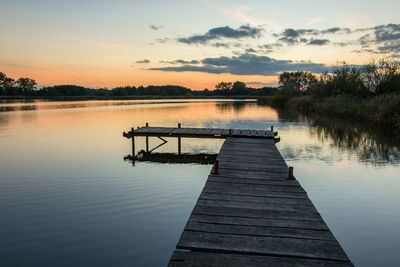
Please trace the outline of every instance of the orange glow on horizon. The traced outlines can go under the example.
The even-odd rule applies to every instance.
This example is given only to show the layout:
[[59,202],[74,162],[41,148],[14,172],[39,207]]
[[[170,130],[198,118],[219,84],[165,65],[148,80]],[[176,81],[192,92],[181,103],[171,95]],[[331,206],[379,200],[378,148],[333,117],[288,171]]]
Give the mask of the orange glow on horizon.
[[[47,86],[65,84],[71,84],[88,87],[103,87],[112,88],[120,86],[128,86],[169,85],[177,85],[186,87],[195,90],[202,90],[206,88],[210,90],[214,89],[216,84],[222,81],[229,82],[241,81],[246,83],[257,82],[261,82],[267,84],[277,82],[277,76],[245,75],[219,74],[214,74],[198,72],[175,72],[153,71],[140,69],[136,69],[131,67],[120,67],[106,68],[90,66],[68,65],[60,66],[40,65],[34,66],[14,64],[5,64],[0,63],[0,69],[9,77],[16,79],[23,77],[28,77],[34,79],[38,85]],[[264,86],[248,84],[249,87],[258,88]]]

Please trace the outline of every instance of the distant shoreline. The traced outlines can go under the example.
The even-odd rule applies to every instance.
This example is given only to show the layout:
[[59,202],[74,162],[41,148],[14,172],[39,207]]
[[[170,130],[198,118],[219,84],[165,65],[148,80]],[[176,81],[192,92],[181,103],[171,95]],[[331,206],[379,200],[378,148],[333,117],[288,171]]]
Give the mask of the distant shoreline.
[[28,96],[6,96],[2,95],[4,96],[0,96],[0,101],[15,100],[36,100],[59,101],[73,101],[96,100],[154,100],[161,99],[159,100],[166,99],[252,99],[256,100],[257,96],[252,95],[236,96],[203,96],[205,95],[199,96],[156,96],[152,95],[146,96],[62,96],[50,97]]

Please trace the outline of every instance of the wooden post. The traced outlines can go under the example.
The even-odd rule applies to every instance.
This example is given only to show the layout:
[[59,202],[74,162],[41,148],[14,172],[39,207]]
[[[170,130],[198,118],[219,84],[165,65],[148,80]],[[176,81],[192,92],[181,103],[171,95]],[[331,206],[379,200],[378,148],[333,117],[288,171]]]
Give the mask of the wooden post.
[[150,152],[149,151],[149,138],[150,137],[146,136],[146,153]]
[[[181,155],[181,137],[178,137],[178,155]],[[181,128],[181,123],[178,123],[178,128]]]
[[271,132],[273,132],[274,127],[272,125],[271,128]]
[[215,175],[219,175],[219,161],[217,160],[215,160],[214,165],[214,170],[213,174]]
[[229,129],[229,136],[233,135],[232,134],[232,129]]
[[288,180],[294,180],[293,171],[293,167],[289,167],[288,178]]
[[135,141],[134,132],[134,128],[131,128],[132,142],[132,151],[133,163],[134,165],[135,157]]

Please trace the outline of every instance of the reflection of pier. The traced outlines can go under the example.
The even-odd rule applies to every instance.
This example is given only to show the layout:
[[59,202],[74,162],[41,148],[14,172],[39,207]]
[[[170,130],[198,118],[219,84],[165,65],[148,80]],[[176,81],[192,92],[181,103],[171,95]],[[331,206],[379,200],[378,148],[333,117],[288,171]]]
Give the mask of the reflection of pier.
[[142,149],[134,159],[131,154],[125,157],[124,156],[124,160],[144,162],[172,163],[179,163],[184,164],[188,163],[205,164],[213,164],[217,158],[217,154],[185,154],[161,153],[156,153],[146,152]]
[[[206,183],[190,216],[170,261],[169,266],[353,266],[343,250],[300,185],[293,176],[293,168],[288,167],[275,145],[276,139],[273,131],[259,130],[174,128],[142,127],[123,135],[128,138],[132,138],[133,151],[135,136],[177,137],[206,138],[225,138],[226,140],[222,146]],[[147,141],[146,155],[151,157]],[[180,144],[178,149],[180,154]]]

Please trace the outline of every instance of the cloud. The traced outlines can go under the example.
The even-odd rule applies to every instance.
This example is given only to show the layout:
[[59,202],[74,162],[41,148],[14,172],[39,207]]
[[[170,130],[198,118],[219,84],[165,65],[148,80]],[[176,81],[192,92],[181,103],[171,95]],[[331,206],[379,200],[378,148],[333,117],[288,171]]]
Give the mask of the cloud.
[[258,52],[256,50],[252,48],[248,48],[247,50],[246,48],[246,53],[253,53]]
[[307,45],[323,46],[328,44],[331,42],[327,39],[313,39],[307,43],[309,44]]
[[326,45],[331,42],[327,38],[321,39],[315,37],[323,36],[331,34],[351,34],[352,32],[350,29],[346,28],[332,27],[334,28],[323,29],[325,30],[307,29],[297,29],[289,28],[284,30],[278,34],[274,34],[272,35],[280,39],[276,40],[281,43],[285,43],[285,44],[290,46],[299,44],[304,43],[311,45]]
[[194,71],[218,74],[223,73],[227,73],[235,75],[277,75],[281,72],[286,71],[310,71],[316,73],[321,73],[329,69],[326,65],[303,61],[297,62],[290,60],[279,60],[271,58],[267,56],[260,56],[246,53],[238,56],[227,57],[223,56],[215,58],[204,58],[201,62],[204,66],[197,66],[187,65],[176,67],[150,68],[150,70],[169,71],[175,72]]
[[[359,28],[351,30],[352,29],[346,28],[334,27],[322,30],[310,29],[295,29],[289,28],[282,31],[281,33],[272,35],[278,38],[277,43],[285,44],[289,46],[298,45],[305,42],[308,45],[322,46],[330,44],[341,46],[343,47],[351,45],[358,45],[362,48],[354,50],[358,53],[362,52],[380,54],[388,54],[392,56],[398,56],[400,52],[400,24],[387,24],[385,25],[378,25],[373,27]],[[336,35],[339,34],[344,34],[350,36],[342,41],[332,42],[326,38],[317,38],[327,35]],[[360,34],[361,32],[363,35],[357,39],[351,39],[351,36]]]
[[158,38],[156,41],[163,44],[167,43],[167,42],[171,40],[168,38]]
[[400,39],[400,24],[387,24],[389,25],[384,25],[376,26],[375,29],[375,33],[376,41],[378,42],[395,41],[399,41]]
[[146,64],[150,63],[150,60],[148,59],[144,59],[142,60],[136,61],[137,64]]
[[153,30],[157,31],[163,28],[163,26],[159,25],[150,25],[149,28]]
[[357,40],[362,47],[362,49],[357,52],[366,52],[380,54],[389,54],[395,57],[399,56],[400,50],[400,24],[389,24],[385,25],[380,25],[370,28],[358,29],[365,31],[371,31],[365,34]]
[[229,48],[231,47],[230,43],[217,42],[211,45],[218,48]]
[[260,38],[263,29],[259,27],[253,27],[249,25],[241,25],[238,29],[234,29],[228,26],[223,27],[219,27],[211,29],[206,33],[202,35],[194,35],[189,37],[183,38],[178,38],[178,42],[189,44],[205,44],[213,40],[218,40],[222,38],[232,39],[249,38]]
[[168,61],[160,61],[160,63],[175,64],[173,65],[180,64],[189,64],[194,65],[192,64],[197,64],[201,63],[197,60],[191,60],[189,61],[185,60],[179,59],[178,60]]

